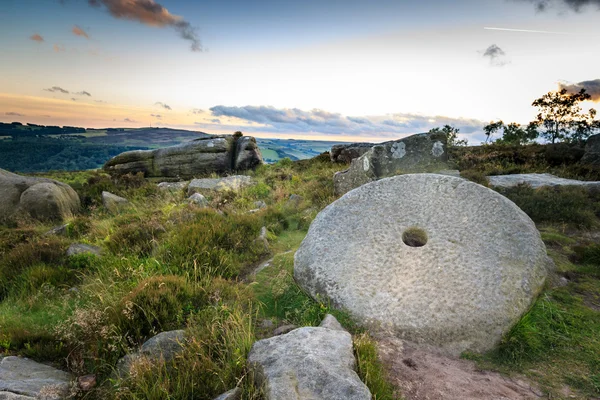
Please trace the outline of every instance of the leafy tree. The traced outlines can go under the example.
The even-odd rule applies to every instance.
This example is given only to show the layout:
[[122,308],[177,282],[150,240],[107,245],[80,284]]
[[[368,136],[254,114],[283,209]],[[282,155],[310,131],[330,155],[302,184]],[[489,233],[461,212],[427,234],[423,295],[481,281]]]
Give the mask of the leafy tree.
[[596,113],[595,109],[591,109],[588,114],[583,114],[579,104],[592,98],[583,88],[580,92],[574,93],[568,93],[566,89],[555,92],[550,92],[535,100],[532,105],[538,108],[539,112],[536,119],[533,123],[544,128],[541,134],[544,138],[553,143],[557,141],[579,141],[583,140],[593,133],[593,131],[599,128],[599,122],[594,120]]
[[539,135],[536,123],[530,123],[525,127],[515,122],[505,125],[501,120],[496,122],[492,122],[484,127],[484,131],[487,137],[486,140],[486,144],[491,140],[492,135],[502,129],[503,133],[502,137],[496,140],[495,143],[502,144],[524,145],[529,143],[536,139]]
[[459,128],[456,128],[449,125],[445,125],[445,126],[441,128],[437,127],[430,130],[429,133],[438,133],[440,132],[445,134],[447,139],[447,146],[450,147],[463,146],[467,146],[469,140],[465,139],[458,139]]

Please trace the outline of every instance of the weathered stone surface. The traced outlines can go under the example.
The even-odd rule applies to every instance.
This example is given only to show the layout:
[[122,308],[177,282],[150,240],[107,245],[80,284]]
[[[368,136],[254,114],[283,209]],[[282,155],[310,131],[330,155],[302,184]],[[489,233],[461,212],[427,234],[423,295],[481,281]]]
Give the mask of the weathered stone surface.
[[202,194],[198,193],[195,193],[190,196],[189,195],[188,201],[201,207],[207,206],[208,205],[208,201]]
[[[10,356],[3,358],[0,362],[0,397],[5,392],[35,398],[51,400],[63,399],[67,397],[69,386],[72,376],[66,372],[54,368],[25,358]],[[10,399],[20,399],[20,397],[16,397],[5,394],[5,398]]]
[[345,330],[342,326],[333,315],[329,314],[327,314],[320,324],[319,326],[323,328],[332,329],[334,330],[345,331]]
[[82,254],[89,254],[97,256],[102,256],[102,249],[96,246],[85,244],[79,243],[71,244],[67,250],[67,256],[72,256]]
[[103,167],[107,171],[121,174],[142,172],[146,177],[175,177],[186,179],[195,176],[214,172],[222,173],[234,170],[252,168],[262,163],[262,157],[254,139],[250,137],[243,137],[236,140],[232,135],[226,135],[199,139],[176,146],[152,150],[145,150],[131,151],[120,154],[108,161]]
[[44,234],[47,236],[52,235],[61,236],[65,236],[67,233],[67,229],[70,224],[66,224],[62,225],[55,227],[49,231]]
[[258,385],[264,384],[265,400],[301,400],[305,399],[318,400],[371,400],[371,395],[367,387],[362,383],[354,370],[355,366],[351,335],[347,332],[317,327],[306,327],[296,329],[287,334],[258,341],[253,346],[248,358],[248,365],[253,372]]
[[240,388],[238,387],[237,387],[227,392],[222,394],[214,399],[215,400],[237,400],[241,399],[242,392]]
[[331,162],[346,163],[350,163],[352,160],[361,156],[372,148],[376,144],[372,143],[354,143],[350,144],[341,144],[332,146],[330,153]]
[[[539,233],[530,218],[507,198],[482,186],[460,178],[431,174],[413,174],[393,177],[370,183],[348,193],[319,213],[295,256],[294,276],[297,282],[313,296],[331,300],[335,306],[346,309],[358,321],[376,332],[391,332],[402,338],[438,346],[449,353],[458,354],[464,350],[483,351],[491,349],[528,308],[541,289],[551,263]],[[419,243],[418,235],[409,240],[404,234],[417,226],[426,234],[422,247],[410,247],[403,241]]]
[[187,192],[189,197],[194,193],[202,193],[219,192],[232,191],[236,192],[245,187],[253,185],[254,183],[251,177],[243,175],[235,175],[222,178],[215,178],[193,179],[188,186]]
[[534,188],[538,188],[544,186],[577,186],[584,187],[591,191],[600,191],[600,181],[582,181],[570,179],[560,178],[550,174],[518,174],[508,175],[488,176],[488,179],[491,186],[498,187],[509,188],[514,187],[520,184],[527,184]]
[[288,325],[283,325],[277,328],[273,331],[273,335],[276,336],[286,334],[297,328],[297,326],[292,324],[286,324]]
[[585,150],[584,154],[580,162],[583,164],[600,165],[600,134],[596,134],[598,135],[593,135],[589,137],[586,143]]
[[146,359],[153,361],[163,360],[167,362],[172,361],[184,348],[186,341],[185,330],[175,330],[162,332],[151,338],[143,344],[138,352],[128,354],[121,358],[117,363],[116,370],[118,375],[122,377],[127,376],[130,372],[133,365],[140,360]]
[[444,133],[424,133],[410,136],[399,140],[375,145],[361,156],[353,160],[348,170],[337,172],[334,176],[334,189],[337,194],[343,194],[366,183],[380,179],[404,173],[427,172],[434,172],[442,170],[448,170],[447,140]]
[[113,194],[109,192],[103,191],[102,194],[102,201],[103,205],[109,212],[113,213],[117,213],[125,207],[129,206],[129,201],[122,197]]
[[162,182],[157,185],[157,186],[160,190],[174,192],[178,192],[182,191],[186,189],[188,184],[189,184],[189,181],[183,181],[179,182]]
[[20,176],[0,168],[0,222],[9,221],[21,215],[29,216],[39,220],[54,220],[59,221],[72,216],[80,211],[80,200],[78,195],[69,185],[49,179]]

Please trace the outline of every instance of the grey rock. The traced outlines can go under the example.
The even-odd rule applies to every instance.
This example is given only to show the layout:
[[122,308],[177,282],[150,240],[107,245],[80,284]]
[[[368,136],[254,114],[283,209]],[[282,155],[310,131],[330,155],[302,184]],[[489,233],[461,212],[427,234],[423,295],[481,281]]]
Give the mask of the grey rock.
[[[63,399],[67,397],[68,392],[72,376],[68,373],[40,363],[25,358],[11,356],[3,358],[0,362],[0,393],[7,392],[18,395],[41,399],[54,400]],[[18,397],[12,397],[8,394],[4,394],[5,398],[10,399],[21,399]]]
[[334,330],[345,331],[345,330],[342,326],[333,315],[329,314],[327,314],[319,326],[323,328],[332,329]]
[[193,193],[188,199],[189,202],[197,205],[203,207],[208,205],[208,201],[202,194],[198,193]]
[[[530,218],[511,201],[490,189],[463,179],[433,174],[411,174],[388,178],[367,184],[348,193],[327,207],[316,217],[295,256],[294,277],[297,283],[315,298],[330,300],[334,306],[345,309],[360,323],[376,333],[392,333],[401,338],[438,346],[452,355],[467,350],[481,352],[491,349],[530,306],[541,289],[552,265],[538,231]],[[422,229],[427,237],[406,235],[414,227]]]
[[530,185],[533,189],[545,186],[576,186],[583,187],[591,191],[600,191],[600,181],[582,181],[571,179],[560,178],[550,174],[518,174],[508,175],[488,176],[488,179],[491,186],[495,187],[510,188],[522,184]]
[[240,169],[252,168],[262,163],[262,159],[254,138],[244,137],[237,140],[231,135],[197,139],[190,142],[175,146],[153,150],[141,150],[125,152],[109,160],[103,167],[106,171],[121,174],[143,172],[146,177],[174,177],[186,179],[199,175],[210,173],[222,173]]
[[194,193],[200,193],[221,192],[230,191],[237,192],[246,187],[253,185],[254,183],[251,177],[243,175],[235,175],[222,178],[215,178],[193,179],[188,186],[187,192],[189,197]]
[[303,197],[295,194],[291,194],[286,203],[287,206],[297,208],[302,201],[303,199]]
[[589,137],[586,143],[584,155],[580,161],[581,164],[600,165],[600,134],[596,134]]
[[270,319],[264,319],[260,322],[259,326],[260,328],[265,329],[269,329],[273,327],[274,325],[273,321]]
[[109,212],[113,213],[117,213],[119,212],[129,205],[129,201],[122,197],[113,194],[109,192],[103,191],[102,194],[102,201],[103,205]]
[[0,400],[35,400],[35,398],[33,397],[16,394],[10,392],[0,391]]
[[288,324],[279,327],[274,330],[273,333],[274,336],[278,336],[281,335],[286,334],[297,328],[297,326],[292,324]]
[[227,392],[222,394],[214,399],[215,400],[237,400],[241,399],[242,392],[240,388],[238,387],[237,387]]
[[71,244],[67,250],[67,255],[68,257],[81,254],[88,254],[98,256],[100,257],[102,254],[102,249],[96,246],[85,244],[79,243]]
[[167,362],[171,361],[179,354],[183,351],[186,342],[185,331],[183,330],[170,331],[162,332],[151,338],[143,344],[138,352],[128,354],[123,357],[117,362],[116,371],[119,376],[124,377],[129,374],[132,366],[139,360],[144,358],[149,359],[154,361],[163,360]]
[[350,163],[354,159],[359,157],[370,150],[375,144],[373,143],[353,143],[351,144],[341,144],[332,146],[330,153],[330,157],[332,162],[343,163]]
[[305,327],[294,330],[286,335],[273,337],[255,342],[248,357],[248,366],[253,373],[257,385],[264,386],[265,400],[299,400],[303,399],[320,400],[371,400],[371,395],[367,387],[362,383],[354,370],[355,366],[351,335],[347,332],[315,327]]
[[184,191],[189,183],[189,181],[183,181],[179,182],[160,182],[157,186],[160,190],[164,191],[175,192],[179,192]]
[[387,142],[374,146],[361,156],[352,161],[349,169],[334,174],[334,189],[338,196],[366,183],[380,179],[405,173],[432,172],[449,169],[447,149],[447,140],[444,133],[424,133],[410,136],[396,141]]
[[65,225],[58,226],[45,233],[45,235],[50,236],[48,235],[64,236],[66,235],[69,224],[63,224]]
[[266,203],[264,201],[260,200],[255,202],[254,201],[254,206],[258,209],[263,209],[267,207]]
[[81,207],[79,196],[69,185],[50,179],[29,177],[18,175],[0,168],[0,222],[10,221],[22,215],[41,220],[61,221],[78,213]]

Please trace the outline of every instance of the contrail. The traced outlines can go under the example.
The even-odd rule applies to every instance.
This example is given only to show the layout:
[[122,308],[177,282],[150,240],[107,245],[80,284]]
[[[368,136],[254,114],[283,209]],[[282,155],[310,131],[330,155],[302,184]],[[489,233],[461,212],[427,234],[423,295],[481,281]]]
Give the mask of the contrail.
[[517,32],[534,33],[551,34],[566,35],[570,35],[573,33],[563,32],[544,31],[536,30],[516,29],[504,28],[488,27],[484,27],[485,30],[491,30],[504,31]]

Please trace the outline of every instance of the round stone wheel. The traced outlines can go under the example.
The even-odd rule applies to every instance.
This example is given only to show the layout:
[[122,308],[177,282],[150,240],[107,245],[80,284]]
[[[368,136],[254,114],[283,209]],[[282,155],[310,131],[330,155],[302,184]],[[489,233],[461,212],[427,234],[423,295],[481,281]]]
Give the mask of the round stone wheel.
[[481,352],[491,349],[530,306],[542,287],[551,263],[539,233],[531,219],[511,201],[494,191],[464,179],[433,174],[412,174],[397,176],[366,184],[349,192],[318,214],[295,256],[294,276],[297,282],[315,298],[332,303],[335,307],[347,310],[358,322],[377,332],[387,332],[412,341],[439,346],[448,353],[457,354],[465,350]]

